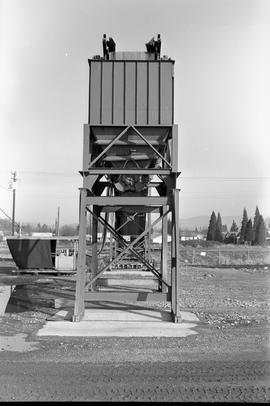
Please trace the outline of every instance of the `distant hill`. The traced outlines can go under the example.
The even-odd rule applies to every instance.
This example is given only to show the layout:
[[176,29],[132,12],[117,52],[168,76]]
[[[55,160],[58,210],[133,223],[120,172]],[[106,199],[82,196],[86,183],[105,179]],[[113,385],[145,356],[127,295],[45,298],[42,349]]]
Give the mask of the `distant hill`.
[[[184,219],[180,217],[180,228],[183,229],[194,230],[197,226],[198,230],[202,228],[207,228],[209,224],[210,218],[210,216],[195,216],[197,217],[193,217]],[[232,224],[232,223],[234,219],[239,228],[241,226],[242,216],[221,216],[223,225],[227,225],[228,230],[229,230]]]

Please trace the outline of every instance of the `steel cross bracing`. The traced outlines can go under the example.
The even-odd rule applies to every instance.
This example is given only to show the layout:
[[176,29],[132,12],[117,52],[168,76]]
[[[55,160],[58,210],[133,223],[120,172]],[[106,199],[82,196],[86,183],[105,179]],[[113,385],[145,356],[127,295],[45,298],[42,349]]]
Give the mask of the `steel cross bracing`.
[[124,130],[113,139],[109,144],[96,158],[89,162],[89,169],[94,166],[94,164],[98,162],[108,151],[117,141],[119,141],[122,137],[130,128],[134,130],[141,139],[153,150],[155,154],[161,158],[163,162],[167,164],[170,169],[171,165],[162,154],[160,154],[158,150],[154,147],[151,144],[142,134],[136,127],[132,126],[127,126]]
[[[127,216],[127,221],[121,225],[118,229],[116,229],[117,232],[126,225],[130,222],[135,220],[135,218],[138,214],[139,213],[134,213],[134,215]],[[141,230],[144,231],[144,229],[139,225],[138,225]]]
[[[79,245],[75,299],[75,303],[73,321],[80,321],[83,317],[86,297],[91,301],[97,298],[105,300],[115,293],[119,299],[119,292],[95,292],[95,283],[104,272],[115,263],[122,259],[130,252],[156,276],[162,286],[163,298],[167,297],[171,301],[172,317],[174,322],[180,322],[179,289],[179,191],[176,187],[176,180],[180,172],[178,168],[178,145],[177,126],[141,126],[139,130],[134,125],[118,126],[120,130],[118,135],[114,134],[113,139],[108,141],[103,150],[93,156],[93,143],[95,139],[94,131],[98,128],[103,129],[107,126],[92,126],[88,124],[84,126],[84,148],[83,171],[80,172],[83,178],[83,186],[80,190],[80,210]],[[121,168],[97,166],[112,148],[125,142],[120,139],[132,130],[141,140],[140,142],[148,146],[161,161],[161,167],[141,168]],[[114,196],[102,196],[103,191],[110,186],[110,182],[99,182],[104,175],[120,175],[120,174],[143,175],[157,175],[162,182],[151,182],[148,187],[155,187],[158,192],[159,196],[142,196],[138,197]],[[116,230],[99,215],[101,211],[112,212],[125,208],[135,209],[136,213],[128,215],[126,223],[133,221],[138,212],[149,212],[158,210],[162,213],[158,220],[149,226],[131,243],[126,242],[119,232],[124,223]],[[157,270],[144,258],[137,251],[139,242],[158,221],[162,221],[161,273]],[[121,246],[123,250],[102,269],[98,271],[97,244],[97,225],[99,221]],[[165,130],[169,132],[164,139],[167,145],[169,141],[171,145],[160,153],[147,139],[144,130]],[[92,255],[91,268],[92,272],[90,277],[86,263],[86,233],[87,213],[90,213],[92,220]],[[167,239],[167,216],[170,211],[172,215],[171,272],[171,278],[168,278],[167,263],[168,254]],[[137,300],[152,294],[143,295],[135,292],[131,292]],[[153,297],[157,298],[159,294],[153,293]],[[90,286],[92,291],[86,292]],[[109,126],[110,131],[114,126]]]
[[125,249],[116,257],[99,272],[94,278],[87,283],[86,287],[92,285],[99,277],[103,273],[115,263],[119,261],[129,250],[135,255],[137,259],[141,262],[158,278],[160,282],[165,284],[169,289],[170,287],[167,282],[163,280],[161,274],[146,260],[138,253],[134,247],[139,240],[159,222],[165,216],[170,212],[168,211],[157,219],[155,222],[148,227],[129,245],[119,233],[108,223],[100,216],[94,215],[96,214],[89,209],[87,209],[93,216],[111,232],[113,236]]

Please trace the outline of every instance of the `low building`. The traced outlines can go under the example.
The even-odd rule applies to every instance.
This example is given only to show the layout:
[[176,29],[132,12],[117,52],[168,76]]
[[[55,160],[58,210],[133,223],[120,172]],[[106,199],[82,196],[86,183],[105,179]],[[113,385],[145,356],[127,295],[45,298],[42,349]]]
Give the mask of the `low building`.
[[32,237],[39,238],[46,238],[53,237],[53,233],[49,232],[32,232],[31,235]]

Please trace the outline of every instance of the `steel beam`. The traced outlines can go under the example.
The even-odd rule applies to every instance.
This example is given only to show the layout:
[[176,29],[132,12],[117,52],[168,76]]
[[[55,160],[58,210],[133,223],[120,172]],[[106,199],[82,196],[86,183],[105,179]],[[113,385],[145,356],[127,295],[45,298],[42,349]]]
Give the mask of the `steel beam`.
[[87,199],[87,205],[92,205],[90,204],[101,206],[111,205],[124,206],[129,205],[127,206],[142,205],[154,205],[159,206],[168,205],[170,200],[168,196],[162,197],[134,197],[130,196],[126,197],[104,196],[88,196]]
[[151,144],[140,132],[141,131],[138,131],[136,127],[132,126],[131,127],[141,138],[154,152],[156,154],[162,159],[162,161],[166,163],[169,167],[169,168],[173,167],[171,165],[162,154],[160,154],[158,150],[154,147]]
[[[168,283],[169,283],[168,278],[168,268],[167,264],[168,260],[168,233],[167,229],[168,227],[168,223],[167,216],[163,215],[168,211],[168,206],[163,206],[162,209],[162,213],[163,217],[162,222],[162,236],[161,257],[161,267],[162,279],[163,279]],[[167,292],[168,290],[167,286],[163,283],[162,286],[162,292]]]
[[[105,124],[101,124],[95,123],[97,124],[91,124],[87,123],[84,125],[89,127],[95,128],[100,127],[104,128],[108,128],[115,127],[122,128],[126,127],[126,124],[115,124],[111,123],[107,125]],[[148,128],[167,128],[169,129],[173,126],[170,124],[138,124],[135,126],[141,129]]]
[[81,320],[84,314],[84,297],[85,291],[86,273],[87,269],[86,264],[86,226],[87,222],[86,199],[86,193],[87,193],[85,188],[80,188],[80,204],[79,211],[80,215],[79,224],[79,244],[78,249],[77,272],[76,281],[75,302],[73,320],[75,323]]
[[181,321],[179,296],[180,292],[180,263],[179,240],[179,189],[173,189],[172,193],[173,195],[172,221],[172,242],[171,240],[172,260],[171,268],[172,276],[172,285],[171,283],[172,291],[172,315],[174,323],[178,323]]
[[[151,238],[152,230],[150,229],[146,237],[147,243],[147,259],[150,264],[151,261]],[[151,212],[148,212],[147,215],[147,222],[149,226],[151,223]]]
[[[160,283],[165,283],[166,285],[166,282],[162,280],[161,276],[157,270],[145,259],[137,252],[135,248],[132,248],[131,243],[129,246],[127,243],[123,238],[122,236],[118,234],[116,230],[101,217],[97,215],[97,218],[104,226],[108,228],[109,232],[113,234],[114,238],[116,238],[124,248],[128,248],[137,258],[140,262],[141,262],[159,279]],[[115,261],[119,259],[119,258],[120,253],[115,259]],[[93,216],[95,216],[95,214],[93,213],[88,209]],[[111,262],[107,267],[108,269],[111,265]],[[107,269],[103,269],[102,272],[103,272]],[[140,235],[138,238],[140,239]],[[125,256],[127,252],[126,252],[124,256]],[[88,282],[89,286],[90,282]],[[123,251],[121,254],[122,255]]]
[[95,159],[89,163],[89,168],[93,167],[94,164],[110,149],[123,135],[127,132],[130,127],[131,126],[127,126],[124,130],[113,139],[110,143]]
[[[109,252],[109,258],[110,262],[112,261],[114,257],[113,252],[113,238],[111,233],[110,235]],[[114,215],[115,214],[111,213],[109,215],[109,223],[112,224],[113,224],[113,221]]]
[[137,174],[154,176],[155,175],[170,175],[172,170],[168,169],[163,169],[159,168],[153,169],[154,168],[145,169],[133,168],[135,169],[126,168],[122,168],[118,169],[114,168],[110,168],[102,167],[104,168],[97,167],[84,171],[79,171],[80,174],[84,176],[84,175],[88,175],[92,174],[94,175],[125,174],[135,175]]
[[[92,249],[91,268],[91,276],[92,278],[96,276],[98,271],[98,253],[97,246],[98,240],[97,242],[98,228],[98,222],[95,216],[92,216],[92,240],[91,245]],[[97,206],[93,206],[93,213],[98,214]],[[96,284],[92,284],[91,286],[91,290],[95,291],[96,287]]]
[[[149,227],[147,227],[144,232],[139,235],[134,241],[125,248],[124,249],[111,263],[103,267],[103,268],[93,279],[88,282],[88,285],[90,285],[96,281],[99,277],[102,274],[111,266],[122,258],[128,251],[129,249],[130,251],[142,237],[148,233],[149,229]],[[150,228],[153,228],[162,218],[163,217],[159,217],[158,219],[154,221]],[[141,261],[143,261],[143,258],[139,257],[141,258]]]
[[156,206],[140,206],[136,205],[132,206],[124,206],[126,205],[118,206],[113,206],[107,205],[105,206],[99,206],[101,212],[116,212],[123,209],[124,207],[126,212],[134,213],[135,212],[142,213],[146,213],[150,212],[155,213],[160,213],[160,207]]
[[170,301],[171,297],[170,293],[152,292],[145,292],[127,291],[129,292],[121,291],[109,291],[105,292],[85,292],[85,301],[111,301],[115,302],[124,301],[134,302],[141,301],[153,302],[166,301]]
[[[134,222],[134,220],[137,214],[138,214],[137,212],[135,213],[134,214],[129,216],[127,214],[127,220],[117,229],[116,230],[117,232],[126,225],[130,222]],[[141,230],[144,231],[144,229],[140,226],[138,225]]]

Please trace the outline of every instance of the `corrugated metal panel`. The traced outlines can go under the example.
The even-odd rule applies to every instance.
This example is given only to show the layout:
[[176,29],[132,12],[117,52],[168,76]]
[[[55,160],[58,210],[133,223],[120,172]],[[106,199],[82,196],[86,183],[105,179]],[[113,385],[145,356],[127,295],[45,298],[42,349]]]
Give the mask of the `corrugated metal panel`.
[[125,63],[126,67],[125,80],[126,80],[125,93],[126,91],[125,100],[125,122],[128,123],[135,123],[135,97],[136,93],[135,68],[136,63],[134,62],[127,62],[129,63]]
[[173,61],[112,61],[89,60],[90,67],[89,124],[93,125],[98,124],[108,125],[117,124],[145,125],[172,124],[173,120]]
[[148,106],[147,99],[147,63],[142,62],[138,62],[137,65],[137,124],[146,124],[147,122],[147,104]]
[[148,97],[149,103],[149,108],[148,123],[151,124],[158,124],[159,122],[159,93],[160,89],[159,84],[159,63],[149,63],[148,65],[149,73],[148,77],[149,99]]
[[131,51],[125,52],[118,52],[118,51],[109,54],[109,60],[134,60],[132,61],[141,60],[155,60],[155,54],[153,53],[151,54],[147,52],[136,52]]
[[173,71],[172,73],[173,65],[165,63],[161,63],[160,66],[160,124],[165,124],[173,121],[173,92],[172,79]]
[[112,68],[113,64],[112,62],[102,63],[102,95],[101,106],[102,110],[101,119],[102,124],[111,124],[112,122],[112,88],[113,90],[112,81],[113,78],[112,73]]
[[90,92],[89,101],[90,107],[89,105],[90,111],[90,122],[96,123],[100,123],[100,100],[101,78],[101,63],[99,62],[92,62],[91,64],[90,77]]
[[113,122],[112,124],[116,123],[117,124],[124,124],[124,62],[114,62],[114,81],[113,85],[114,90],[113,117]]

